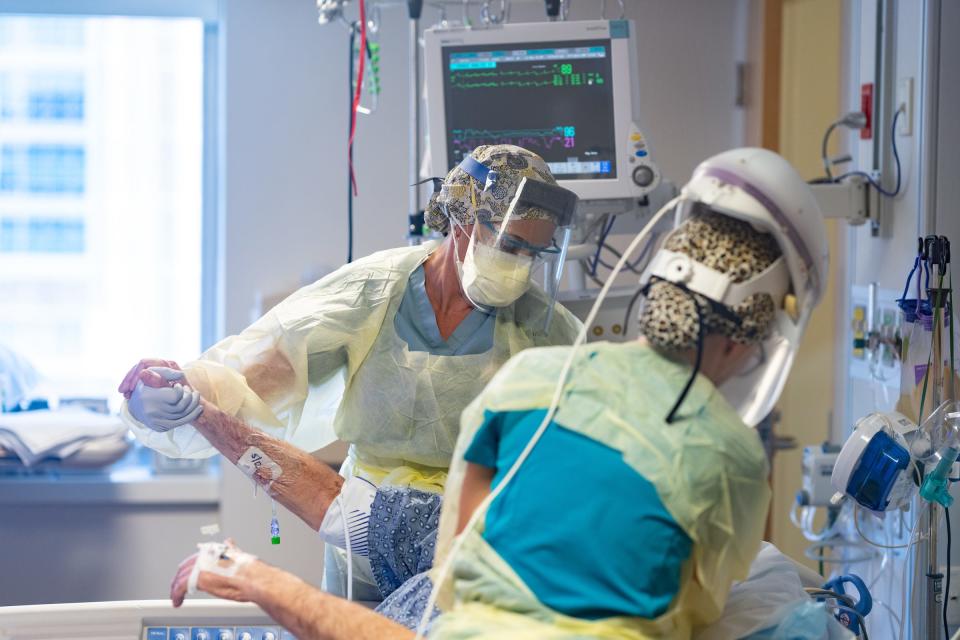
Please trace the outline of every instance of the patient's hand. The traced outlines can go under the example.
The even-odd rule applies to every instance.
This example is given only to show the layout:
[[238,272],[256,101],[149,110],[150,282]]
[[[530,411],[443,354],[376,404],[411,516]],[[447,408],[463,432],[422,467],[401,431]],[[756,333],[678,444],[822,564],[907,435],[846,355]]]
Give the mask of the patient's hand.
[[[255,598],[255,585],[264,583],[271,572],[276,570],[237,548],[231,540],[227,540],[225,551],[217,562],[217,571],[199,570],[195,588],[217,597],[247,603]],[[188,590],[190,577],[193,572],[201,554],[196,552],[180,564],[171,584],[170,595],[173,606],[178,608],[183,603]]]
[[180,371],[181,367],[176,362],[172,361],[153,358],[147,358],[141,360],[129,370],[118,387],[118,391],[128,400],[136,387],[137,382],[142,381],[146,386],[157,387],[172,386],[172,383],[156,372],[148,370],[152,367],[163,367],[174,370]]

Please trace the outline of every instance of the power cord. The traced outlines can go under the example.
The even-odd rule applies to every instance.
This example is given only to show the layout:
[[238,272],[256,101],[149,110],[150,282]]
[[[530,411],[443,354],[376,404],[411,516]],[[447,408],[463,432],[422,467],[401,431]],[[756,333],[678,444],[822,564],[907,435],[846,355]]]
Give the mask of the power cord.
[[833,177],[831,169],[831,161],[828,155],[828,145],[830,137],[837,127],[842,126],[852,129],[862,129],[866,124],[866,115],[861,112],[849,112],[838,120],[830,124],[826,130],[822,139],[821,148],[821,158],[825,173],[828,179],[832,181]]
[[606,240],[616,220],[616,214],[610,216],[608,221],[602,230],[597,245],[597,249],[592,261],[590,272],[591,275],[596,275],[597,267],[600,262],[600,258],[601,252],[606,242]]
[[842,119],[831,124],[826,131],[822,141],[822,157],[826,178],[812,180],[810,184],[836,183],[853,176],[862,177],[875,189],[881,194],[887,197],[896,197],[900,192],[902,184],[902,166],[896,142],[896,129],[898,120],[903,111],[903,106],[895,112],[891,127],[891,145],[896,165],[896,186],[892,191],[886,190],[869,173],[862,171],[851,171],[836,177],[832,175],[829,158],[827,156],[827,146],[830,135],[837,126],[847,126],[856,129],[858,121],[851,116],[864,116],[860,113],[848,114]]
[[951,555],[952,535],[949,508],[945,507],[946,535],[946,571],[945,588],[943,601],[942,614],[945,640],[950,640],[948,624],[948,619],[947,610],[949,605],[951,576],[951,563],[950,559]]
[[901,163],[896,142],[896,128],[899,117],[903,113],[903,109],[901,108],[895,113],[891,127],[891,145],[896,165],[896,185],[893,191],[887,191],[871,176],[867,173],[862,171],[854,171],[846,173],[836,178],[833,182],[838,182],[848,177],[855,176],[859,176],[864,178],[881,194],[888,197],[895,197],[900,193],[902,182],[902,170]]
[[[635,262],[626,264],[624,268],[637,275],[642,275],[643,272],[640,268],[648,253],[649,243],[642,252],[640,257]],[[603,243],[603,249],[611,253],[618,259],[622,256],[621,252],[614,247],[607,243]],[[613,266],[608,264],[602,259],[598,259],[598,264],[608,270],[612,270]]]

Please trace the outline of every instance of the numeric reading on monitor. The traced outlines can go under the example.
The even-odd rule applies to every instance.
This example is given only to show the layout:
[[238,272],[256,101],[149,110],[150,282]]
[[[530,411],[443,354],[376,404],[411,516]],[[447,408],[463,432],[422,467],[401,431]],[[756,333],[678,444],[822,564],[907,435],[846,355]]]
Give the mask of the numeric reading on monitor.
[[599,179],[616,177],[615,135],[609,39],[572,42],[448,47],[443,48],[448,161],[452,168],[478,145],[504,143],[522,146],[543,156],[557,179]]

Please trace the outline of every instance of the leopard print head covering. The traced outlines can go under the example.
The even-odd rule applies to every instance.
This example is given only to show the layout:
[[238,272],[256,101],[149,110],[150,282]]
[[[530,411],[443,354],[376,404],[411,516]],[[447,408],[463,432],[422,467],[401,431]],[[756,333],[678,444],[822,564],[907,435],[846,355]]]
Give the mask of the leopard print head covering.
[[[425,209],[425,221],[430,228],[445,234],[449,229],[450,222],[447,213],[461,225],[473,225],[477,220],[493,222],[502,221],[516,192],[520,182],[523,177],[555,185],[556,181],[546,163],[540,156],[523,148],[512,145],[480,145],[470,154],[474,159],[497,173],[497,181],[488,189],[458,166],[451,170],[445,178],[440,192],[433,194]],[[519,219],[551,219],[555,217],[544,209],[520,204],[514,213]]]
[[[708,267],[729,275],[735,283],[743,282],[766,269],[782,254],[778,245],[770,234],[757,231],[748,223],[705,209],[685,221],[668,236],[663,245],[665,249],[685,254]],[[698,331],[698,312],[690,294],[673,284],[654,280],[640,313],[640,331],[653,345],[666,350],[679,351],[696,348]],[[704,296],[693,293],[702,312],[705,334],[717,333],[743,344],[760,343],[769,336],[775,314],[774,300],[768,293],[757,293],[730,309],[739,323],[717,312]]]

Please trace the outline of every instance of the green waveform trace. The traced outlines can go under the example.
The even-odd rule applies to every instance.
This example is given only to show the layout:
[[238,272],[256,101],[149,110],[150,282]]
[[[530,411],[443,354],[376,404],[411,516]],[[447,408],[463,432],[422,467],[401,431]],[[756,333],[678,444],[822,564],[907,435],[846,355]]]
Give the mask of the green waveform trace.
[[[494,71],[460,72],[450,73],[450,87],[457,89],[530,88],[562,87],[569,86],[596,86],[605,84],[605,80],[602,74],[598,72],[585,72],[571,73],[567,68],[559,69],[569,65],[554,65],[555,69],[551,71]],[[536,79],[522,80],[512,78],[533,78],[536,77],[544,78],[540,80]]]
[[496,80],[496,74],[483,76],[490,79],[481,80],[477,82],[464,82],[461,76],[452,75],[450,86],[455,89],[493,89],[500,88],[523,89],[529,88],[538,89],[544,87],[572,87],[597,86],[605,84],[603,76],[597,73],[574,73],[569,75],[553,74],[548,78],[541,80]]
[[488,77],[492,76],[507,77],[549,76],[557,73],[561,73],[560,65],[554,65],[549,69],[537,69],[525,71],[504,69],[485,70],[477,71],[453,71],[452,75],[463,78]]
[[453,88],[464,89],[493,88],[536,88],[554,86],[552,81],[510,81],[506,82],[491,82],[469,83],[455,84]]

